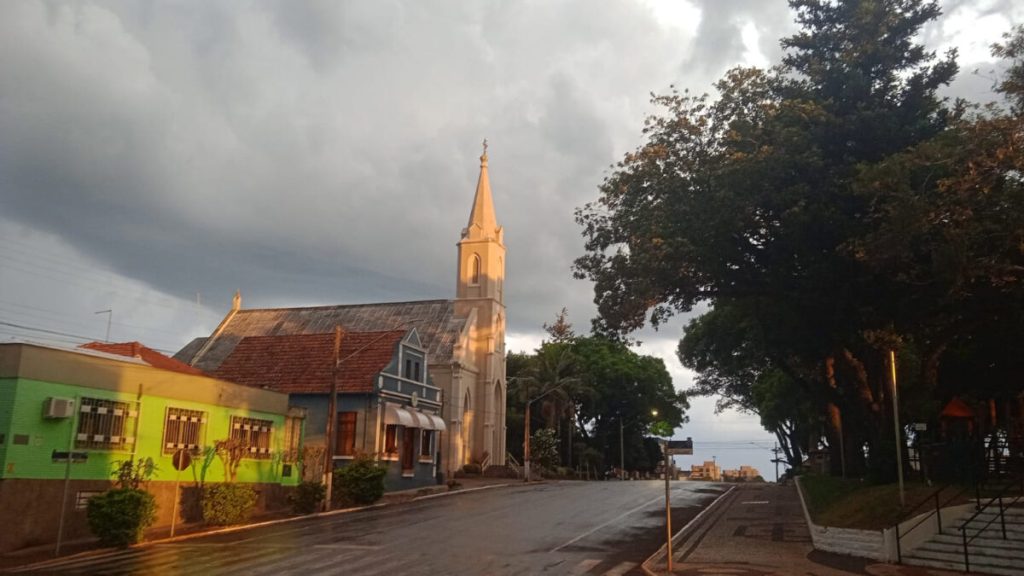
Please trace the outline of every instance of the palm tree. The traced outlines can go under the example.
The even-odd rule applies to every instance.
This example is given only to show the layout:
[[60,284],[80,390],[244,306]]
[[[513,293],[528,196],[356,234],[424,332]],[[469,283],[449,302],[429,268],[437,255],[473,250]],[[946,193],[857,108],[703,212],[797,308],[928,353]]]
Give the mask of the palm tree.
[[568,344],[557,343],[546,343],[538,349],[530,366],[524,371],[523,375],[510,379],[510,385],[517,391],[524,406],[524,456],[527,472],[527,480],[529,480],[529,441],[531,421],[531,404],[542,399],[546,400],[541,411],[547,418],[548,427],[552,429],[557,418],[566,411],[566,407],[575,405],[572,394],[580,392],[581,380],[573,375],[574,359]]

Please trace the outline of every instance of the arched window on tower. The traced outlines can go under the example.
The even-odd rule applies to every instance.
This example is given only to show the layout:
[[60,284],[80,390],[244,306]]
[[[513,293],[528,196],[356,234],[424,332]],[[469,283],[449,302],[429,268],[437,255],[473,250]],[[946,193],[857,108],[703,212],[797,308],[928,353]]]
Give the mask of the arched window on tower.
[[473,254],[471,261],[471,267],[470,284],[474,285],[478,285],[480,283],[481,261],[479,255]]

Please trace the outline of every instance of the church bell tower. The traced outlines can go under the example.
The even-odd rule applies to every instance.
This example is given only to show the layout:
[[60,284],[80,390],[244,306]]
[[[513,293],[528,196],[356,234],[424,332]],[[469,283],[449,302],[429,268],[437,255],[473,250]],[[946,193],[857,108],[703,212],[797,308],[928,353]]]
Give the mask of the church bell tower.
[[452,401],[461,403],[463,409],[462,430],[464,450],[463,464],[475,460],[497,465],[505,464],[505,410],[506,406],[505,355],[505,307],[503,301],[506,250],[503,241],[503,229],[496,220],[488,172],[487,144],[485,139],[476,191],[467,226],[462,231],[458,247],[458,266],[455,311],[459,317],[475,318],[471,338],[469,356],[477,372],[475,382],[466,382],[463,390]]

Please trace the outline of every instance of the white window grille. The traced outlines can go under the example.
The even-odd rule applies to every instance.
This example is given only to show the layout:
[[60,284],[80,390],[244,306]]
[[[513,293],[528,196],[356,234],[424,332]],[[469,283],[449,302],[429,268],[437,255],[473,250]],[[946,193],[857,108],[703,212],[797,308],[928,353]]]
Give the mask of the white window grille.
[[80,398],[79,419],[75,447],[81,449],[110,450],[130,450],[135,443],[139,409],[139,403],[90,398]]
[[269,459],[271,455],[271,437],[273,421],[233,416],[231,420],[231,439],[238,440],[248,453],[248,458],[257,459]]
[[167,454],[173,453],[180,449],[193,450],[198,450],[203,443],[207,416],[205,412],[178,408],[168,407],[165,420],[163,452]]

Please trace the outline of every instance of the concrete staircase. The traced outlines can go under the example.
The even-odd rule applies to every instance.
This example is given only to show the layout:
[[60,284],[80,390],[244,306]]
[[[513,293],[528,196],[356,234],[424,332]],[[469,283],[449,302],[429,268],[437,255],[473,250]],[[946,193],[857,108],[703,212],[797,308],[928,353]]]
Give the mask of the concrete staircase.
[[[991,506],[968,523],[965,528],[968,539],[973,538],[968,545],[970,571],[985,574],[1019,576],[1024,573],[1024,506],[1018,505],[1005,509],[1006,540],[1003,539],[998,506]],[[953,529],[948,529],[903,556],[903,563],[907,564],[955,570],[965,570],[963,542],[960,528],[965,525],[961,522]]]

